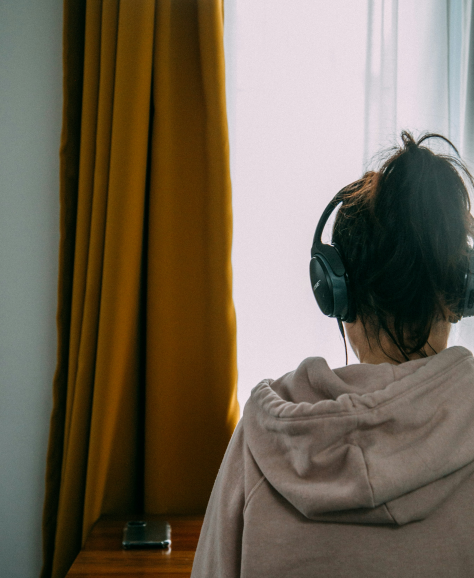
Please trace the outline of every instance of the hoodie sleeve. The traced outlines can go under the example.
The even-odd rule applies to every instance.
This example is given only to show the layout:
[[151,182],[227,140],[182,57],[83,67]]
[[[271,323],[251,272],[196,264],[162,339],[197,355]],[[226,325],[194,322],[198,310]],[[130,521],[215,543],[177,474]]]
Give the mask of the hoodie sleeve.
[[229,443],[216,479],[208,504],[193,564],[191,578],[238,578],[240,574],[243,525],[243,513],[245,501],[244,464],[244,440],[242,420],[240,420]]

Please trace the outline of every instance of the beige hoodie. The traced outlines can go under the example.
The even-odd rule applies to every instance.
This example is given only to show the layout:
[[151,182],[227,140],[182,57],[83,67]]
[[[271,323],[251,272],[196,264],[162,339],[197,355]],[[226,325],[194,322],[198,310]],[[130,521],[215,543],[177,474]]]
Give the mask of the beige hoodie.
[[264,380],[254,388],[227,449],[210,498],[194,562],[191,578],[277,578],[281,577],[310,578],[321,577],[474,578],[474,358],[467,349],[455,345],[434,356],[396,365],[357,364],[331,370],[323,358],[307,358],[296,370],[276,380]]

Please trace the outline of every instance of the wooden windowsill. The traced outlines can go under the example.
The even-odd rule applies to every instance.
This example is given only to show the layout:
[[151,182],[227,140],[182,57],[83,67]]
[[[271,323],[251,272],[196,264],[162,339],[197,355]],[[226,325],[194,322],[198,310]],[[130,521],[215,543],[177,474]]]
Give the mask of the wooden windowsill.
[[110,516],[103,516],[94,526],[84,546],[67,574],[67,578],[101,578],[119,576],[132,578],[156,575],[161,578],[170,577],[190,577],[195,552],[204,516],[143,516],[142,520],[165,519],[171,524],[171,547],[163,550],[124,550],[121,545],[123,528],[126,522],[133,519],[140,519],[135,516],[126,517]]

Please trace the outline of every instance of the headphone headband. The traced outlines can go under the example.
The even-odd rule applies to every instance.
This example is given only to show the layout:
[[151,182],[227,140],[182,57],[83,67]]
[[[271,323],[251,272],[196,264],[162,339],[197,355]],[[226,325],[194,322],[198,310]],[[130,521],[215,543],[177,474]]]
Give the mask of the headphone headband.
[[311,256],[313,257],[322,247],[327,246],[323,244],[321,240],[323,231],[326,224],[330,216],[339,203],[343,202],[344,198],[347,187],[340,190],[334,197],[327,206],[321,216],[319,221],[313,238],[313,242],[311,250]]

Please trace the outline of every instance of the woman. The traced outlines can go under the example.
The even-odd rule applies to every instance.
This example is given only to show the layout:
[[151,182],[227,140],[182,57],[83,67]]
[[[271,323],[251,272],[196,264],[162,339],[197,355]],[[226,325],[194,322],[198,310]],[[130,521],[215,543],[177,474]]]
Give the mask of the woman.
[[[463,179],[472,185],[472,176],[457,158],[435,154],[421,143],[438,135],[426,135],[416,143],[410,133],[402,132],[403,143],[380,168],[339,192],[316,230],[312,253],[312,286],[323,312],[343,320],[352,348],[361,363],[331,370],[323,358],[306,358],[297,369],[276,380],[264,380],[254,388],[226,452],[210,498],[194,562],[192,578],[367,577],[474,577],[474,361],[471,352],[460,346],[446,348],[451,323],[474,312],[471,240],[474,232],[467,189]],[[321,229],[336,204],[342,202],[333,227],[333,248],[320,244]]]

